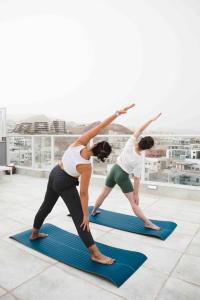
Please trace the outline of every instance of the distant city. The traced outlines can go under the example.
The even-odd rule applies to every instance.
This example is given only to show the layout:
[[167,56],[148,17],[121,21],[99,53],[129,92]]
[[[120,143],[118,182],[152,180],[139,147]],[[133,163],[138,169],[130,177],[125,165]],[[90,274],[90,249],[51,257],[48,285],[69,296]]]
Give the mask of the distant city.
[[[76,122],[67,120],[62,120],[58,118],[50,118],[43,114],[39,115],[23,115],[15,114],[17,115],[7,115],[7,133],[16,134],[56,134],[81,134],[91,126],[95,126],[96,122],[90,124],[81,122]],[[181,126],[166,127],[162,127],[162,126],[158,129],[152,130],[150,126],[145,132],[151,134],[177,134],[200,135],[200,126],[189,127],[184,128],[184,125],[188,125],[188,122],[187,122]],[[123,124],[124,125],[116,124],[112,124],[101,134],[129,134],[134,131],[133,125]],[[197,122],[196,118],[194,123],[198,123]]]
[[[97,125],[100,122],[96,122],[89,124],[78,124],[74,122],[68,122],[61,120],[55,119],[57,120],[52,120],[44,115],[40,115],[31,117],[22,121],[18,121],[10,119],[7,120],[7,128],[8,134],[23,134],[27,135],[40,134],[77,134],[81,134],[93,127]],[[133,131],[126,127],[122,125],[113,123],[113,124],[109,125],[106,129],[102,131],[102,134],[131,134]]]
[[[40,169],[48,169],[60,159],[65,150],[75,139],[74,135],[79,135],[98,124],[98,122],[87,124],[77,124],[73,122],[68,122],[61,120],[52,120],[42,115],[32,117],[21,122],[7,121],[7,127],[9,142],[9,151],[10,161],[16,165]],[[146,151],[144,160],[142,177],[143,181],[158,182],[196,186],[200,186],[200,136],[190,135],[186,136],[166,134],[158,134],[154,137],[156,146],[150,151]],[[111,143],[113,151],[106,163],[102,164],[98,160],[94,159],[94,174],[101,175],[106,175],[110,168],[116,161],[116,159],[123,147],[125,143],[133,131],[122,125],[113,123],[101,133],[106,135],[103,139],[107,140]],[[93,140],[96,142],[103,138],[97,137]]]

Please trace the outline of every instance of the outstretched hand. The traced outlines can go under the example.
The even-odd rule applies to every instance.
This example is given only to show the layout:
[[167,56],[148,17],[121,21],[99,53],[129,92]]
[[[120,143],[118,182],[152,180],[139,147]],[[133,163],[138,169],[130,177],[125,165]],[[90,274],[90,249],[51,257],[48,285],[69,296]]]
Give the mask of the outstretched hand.
[[156,121],[161,115],[163,113],[160,113],[151,119],[152,121]]
[[127,106],[124,108],[120,110],[118,110],[118,112],[120,115],[123,114],[127,113],[128,110],[135,106],[135,104],[130,104],[132,105]]
[[84,231],[87,230],[89,232],[90,231],[89,224],[89,220],[88,216],[83,216],[83,221],[81,225],[80,224],[80,228],[81,226]]

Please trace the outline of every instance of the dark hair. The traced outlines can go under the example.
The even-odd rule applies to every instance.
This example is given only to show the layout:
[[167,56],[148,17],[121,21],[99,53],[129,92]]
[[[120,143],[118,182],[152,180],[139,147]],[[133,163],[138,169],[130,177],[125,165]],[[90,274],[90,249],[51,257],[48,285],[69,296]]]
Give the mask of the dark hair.
[[93,153],[94,157],[95,156],[103,162],[105,161],[105,158],[107,158],[111,152],[112,151],[112,147],[111,146],[108,142],[104,141],[98,143],[94,146],[95,147],[91,149]]
[[150,136],[144,136],[146,137],[142,137],[138,144],[140,150],[146,150],[152,148],[154,145],[154,139]]

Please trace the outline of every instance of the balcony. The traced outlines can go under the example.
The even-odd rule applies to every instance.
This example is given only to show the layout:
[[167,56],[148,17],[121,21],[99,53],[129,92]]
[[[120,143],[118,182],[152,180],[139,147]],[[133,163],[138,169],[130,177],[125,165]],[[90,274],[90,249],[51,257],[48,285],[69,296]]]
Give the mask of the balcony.
[[[170,193],[176,197],[183,198],[198,199],[200,190],[200,136],[170,135],[153,135],[156,146],[155,150],[147,153],[143,158],[143,167],[141,179],[142,183],[142,189],[151,193],[159,195],[168,195],[170,188]],[[42,177],[47,176],[49,171],[61,158],[65,150],[78,136],[76,135],[16,135],[8,137],[8,163],[14,163],[17,167],[18,173]],[[104,164],[93,158],[93,176],[104,178],[113,164],[116,162],[116,159],[130,135],[100,135],[90,143],[95,143],[101,140],[107,140],[112,146],[112,153]]]
[[[46,187],[48,171],[60,159],[63,152],[77,136],[41,136],[8,136],[8,160],[16,165],[18,174],[11,176],[1,175],[0,182],[0,287],[0,299],[17,299],[21,300],[38,299],[95,299],[140,299],[154,300],[199,299],[200,291],[200,278],[199,274],[200,256],[200,216],[199,185],[191,185],[191,179],[184,179],[184,185],[172,179],[187,171],[194,176],[199,175],[198,170],[190,169],[195,166],[196,161],[185,163],[185,158],[161,157],[144,157],[140,202],[141,207],[149,218],[174,221],[179,225],[167,240],[163,241],[150,237],[120,231],[90,223],[90,227],[95,240],[112,246],[144,253],[148,258],[142,267],[135,273],[119,288],[100,278],[72,268],[31,250],[9,238],[9,236],[31,227],[35,214],[42,202]],[[116,159],[128,136],[105,136],[96,138],[94,142],[100,139],[107,139],[113,146],[113,151],[111,156],[105,164],[93,160],[93,175],[90,187],[90,204],[93,204],[104,183],[104,178],[107,172]],[[71,232],[76,233],[72,220],[66,216],[68,211],[60,198],[54,209],[45,221]],[[113,211],[132,214],[129,204],[123,196],[117,186],[102,207]],[[187,145],[187,151],[191,144],[191,138],[166,136],[156,137],[158,146],[165,149],[172,143],[178,145]],[[182,170],[183,164],[187,167]]]

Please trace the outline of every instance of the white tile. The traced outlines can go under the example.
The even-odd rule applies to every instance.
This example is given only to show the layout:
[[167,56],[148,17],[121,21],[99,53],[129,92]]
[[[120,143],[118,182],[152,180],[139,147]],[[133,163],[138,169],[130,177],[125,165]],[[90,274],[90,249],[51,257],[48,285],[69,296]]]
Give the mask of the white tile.
[[[17,248],[22,250],[28,254],[32,255],[50,264],[55,264],[57,261],[52,258],[30,248],[8,237],[10,236],[10,235],[6,236],[1,239],[6,242],[11,244],[12,246],[17,247]],[[19,231],[14,232],[13,231],[11,235],[12,235],[19,233]],[[23,228],[23,230],[20,230],[20,231],[24,231],[30,228]]]
[[200,224],[200,216],[197,210],[194,212],[190,212],[185,210],[177,209],[179,208],[174,209],[173,206],[170,208],[166,208],[162,210],[161,209],[153,208],[151,207],[144,210],[144,212],[148,218],[160,220],[162,220],[169,219],[167,220],[173,219],[183,221],[185,221],[196,224]]
[[143,266],[138,269],[124,284],[117,289],[113,284],[99,277],[89,274],[59,263],[58,267],[71,274],[74,274],[74,276],[81,278],[98,286],[106,290],[114,293],[124,298],[121,299],[147,300],[154,299],[155,296],[159,291],[161,287],[167,278],[167,275],[163,274],[162,273],[145,268]]
[[[61,269],[66,272],[69,273],[74,276],[82,279],[99,287],[101,287],[107,290],[116,290],[116,288],[112,283],[101,277],[83,271],[59,262],[56,265],[57,268]],[[120,288],[121,290],[121,287]]]
[[100,300],[104,299],[111,300],[120,300],[120,297],[110,292],[104,290],[83,280],[72,275],[58,268],[54,267],[50,267],[39,275],[16,289],[12,293],[22,300],[36,300],[40,299],[45,300],[53,300],[57,299],[62,300],[71,299],[69,300],[86,299],[91,299]]
[[141,235],[138,235],[137,239],[142,241],[148,244],[169,249],[178,251],[183,253],[186,249],[191,241],[193,237],[190,235],[185,234],[176,232],[176,228],[175,231],[165,240],[161,240],[153,237]]
[[179,216],[180,210],[178,209],[174,209],[173,206],[171,208],[163,209],[162,210],[158,208],[158,210],[155,206],[155,208],[149,207],[151,208],[144,209],[144,212],[147,217],[151,219],[162,220],[179,219],[177,216]]
[[31,211],[30,209],[22,208],[18,211],[14,212],[13,211],[10,215],[11,218],[22,223],[26,225],[28,225],[32,226],[33,222],[35,216],[37,211]]
[[162,210],[171,209],[172,207],[175,209],[179,209],[182,211],[187,210],[185,211],[189,212],[187,211],[196,213],[195,212],[200,209],[200,204],[198,201],[194,201],[181,199],[167,198],[168,199],[162,198],[162,199],[154,204],[153,204],[151,208],[153,209],[155,209],[153,208]]
[[8,293],[6,294],[1,297],[0,296],[0,300],[16,300],[16,299],[12,294]]
[[196,235],[189,246],[186,251],[187,254],[190,254],[196,256],[200,256],[200,235]]
[[128,279],[120,289],[119,294],[120,295],[129,300],[147,300],[154,299],[160,289],[165,281],[167,277],[167,276],[159,272],[158,272],[144,268],[140,268],[134,275]]
[[173,277],[187,281],[187,282],[195,284],[200,285],[200,257],[189,255],[184,254],[177,266],[172,275]]
[[18,204],[16,203],[8,203],[8,199],[7,198],[7,202],[0,199],[0,216],[1,218],[6,217],[10,217],[10,214],[15,212],[20,211],[20,208]]
[[12,289],[22,283],[34,276],[46,268],[49,264],[33,256],[18,248],[11,244],[1,240],[0,243],[0,285],[8,290]]
[[185,221],[184,220],[190,221],[188,222],[200,224],[200,215],[199,213],[200,209],[198,212],[197,210],[194,212],[181,211],[178,216],[177,219]]
[[[30,209],[30,210],[35,212],[35,214],[36,214],[41,205],[44,200],[44,197],[45,193],[44,193],[39,197],[38,195],[37,198],[32,199],[32,201],[24,201],[22,205],[25,208]],[[49,216],[53,217],[57,215],[67,214],[68,212],[67,206],[64,203],[61,198],[59,198],[56,203],[51,212],[49,215]],[[33,200],[34,199],[34,202]]]
[[0,219],[0,236],[2,236],[6,234],[8,234],[15,230],[19,230],[23,228],[24,228],[24,224],[20,222],[15,221],[8,217],[6,219],[5,217]]
[[160,292],[158,298],[155,299],[160,300],[199,300],[200,298],[200,287],[193,285],[178,279],[172,278],[170,278]]
[[186,220],[183,221],[174,219],[172,219],[168,220],[174,222],[178,225],[177,226],[175,230],[176,233],[178,233],[194,236],[196,234],[200,227],[200,225],[198,224],[191,223]]

